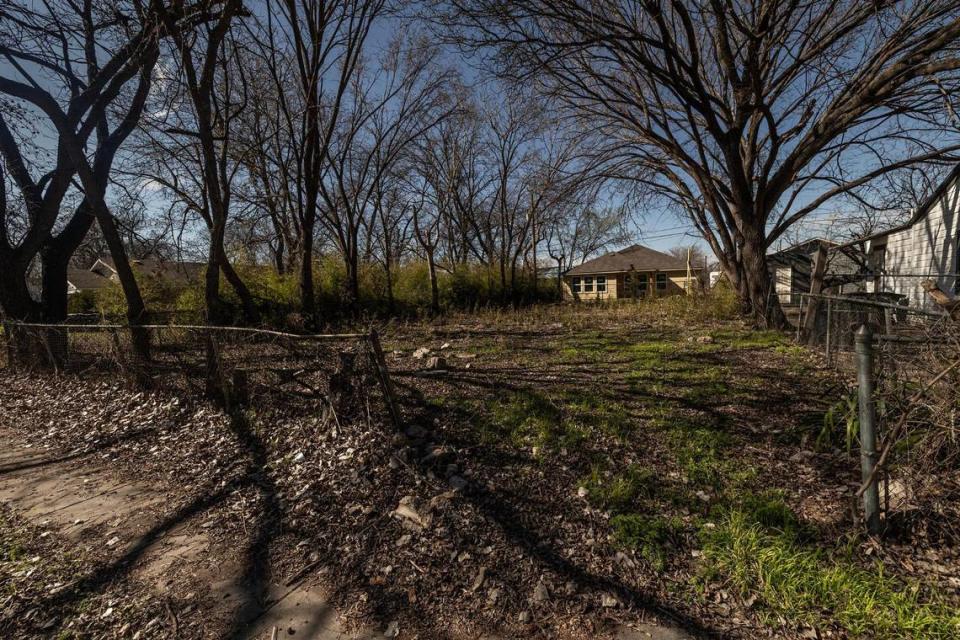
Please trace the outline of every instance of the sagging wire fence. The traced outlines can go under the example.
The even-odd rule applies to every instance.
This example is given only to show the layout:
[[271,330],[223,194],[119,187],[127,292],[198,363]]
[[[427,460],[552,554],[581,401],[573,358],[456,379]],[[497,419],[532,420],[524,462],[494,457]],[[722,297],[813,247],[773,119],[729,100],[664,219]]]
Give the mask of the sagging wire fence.
[[857,384],[838,405],[845,418],[825,426],[820,440],[842,439],[860,442],[861,484],[856,495],[862,501],[864,519],[870,532],[881,533],[923,515],[948,501],[947,496],[960,496],[960,480],[956,473],[960,459],[960,433],[957,422],[957,410],[960,406],[960,326],[942,304],[932,303],[925,308],[910,305],[911,297],[888,294],[834,295],[803,294],[796,338],[823,352],[830,363],[856,375]]
[[5,366],[10,369],[122,375],[141,387],[157,389],[187,397],[209,397],[230,410],[261,406],[283,406],[290,411],[321,413],[335,420],[340,416],[370,414],[370,390],[374,392],[388,419],[399,429],[402,420],[378,332],[314,335],[302,335],[250,328],[191,325],[32,324],[7,322],[3,324]]

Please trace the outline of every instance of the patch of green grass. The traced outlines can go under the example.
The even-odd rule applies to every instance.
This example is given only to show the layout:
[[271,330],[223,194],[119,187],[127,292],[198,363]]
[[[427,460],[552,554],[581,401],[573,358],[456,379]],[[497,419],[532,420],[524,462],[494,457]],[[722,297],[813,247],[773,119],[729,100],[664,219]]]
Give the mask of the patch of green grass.
[[633,550],[652,564],[659,570],[663,568],[672,550],[677,549],[683,542],[683,522],[678,518],[665,518],[631,513],[618,515],[611,519],[614,542],[621,548]]
[[513,392],[506,398],[495,402],[492,407],[490,423],[500,434],[506,434],[516,446],[544,446],[552,443],[562,436],[562,415],[559,407],[543,395],[530,391]]
[[622,403],[591,393],[578,390],[566,392],[563,405],[566,411],[565,422],[572,422],[582,428],[600,431],[607,434],[622,438],[633,432],[635,425],[635,421],[628,410]]
[[719,488],[730,468],[731,460],[722,454],[732,443],[732,439],[726,432],[699,426],[690,428],[687,424],[672,430],[669,435],[681,472],[689,483],[700,486]]
[[714,340],[713,346],[717,347],[740,350],[751,349],[769,349],[788,346],[790,345],[789,337],[782,332],[771,330],[764,331],[750,330],[725,329],[709,333]]
[[657,480],[655,474],[652,470],[636,465],[631,465],[621,473],[611,474],[604,474],[598,466],[593,467],[590,474],[579,484],[588,490],[588,498],[594,506],[616,513],[620,513],[634,508],[639,498],[652,498],[656,490]]
[[723,581],[733,586],[745,597],[752,595],[770,612],[784,616],[793,624],[800,623],[822,627],[837,624],[854,637],[885,639],[902,638],[960,638],[960,611],[941,595],[927,592],[914,584],[906,584],[887,575],[879,562],[871,570],[856,565],[845,549],[829,551],[804,544],[798,530],[803,528],[781,499],[769,495],[728,511],[714,527],[701,530],[706,581]]

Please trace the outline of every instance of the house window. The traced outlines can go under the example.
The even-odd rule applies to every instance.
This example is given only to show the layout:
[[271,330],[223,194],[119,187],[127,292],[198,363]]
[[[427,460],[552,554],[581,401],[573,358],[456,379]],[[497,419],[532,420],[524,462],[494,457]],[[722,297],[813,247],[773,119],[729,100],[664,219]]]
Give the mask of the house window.
[[597,276],[596,281],[596,291],[599,293],[603,293],[607,291],[606,284],[606,276]]
[[664,273],[656,273],[656,287],[658,291],[666,290],[667,286],[667,275]]
[[585,293],[593,293],[593,277],[584,277],[584,284],[583,289]]
[[637,290],[640,295],[645,295],[648,287],[648,274],[640,274],[637,278]]
[[573,293],[581,293],[581,279],[578,277],[573,277],[571,280],[571,289]]

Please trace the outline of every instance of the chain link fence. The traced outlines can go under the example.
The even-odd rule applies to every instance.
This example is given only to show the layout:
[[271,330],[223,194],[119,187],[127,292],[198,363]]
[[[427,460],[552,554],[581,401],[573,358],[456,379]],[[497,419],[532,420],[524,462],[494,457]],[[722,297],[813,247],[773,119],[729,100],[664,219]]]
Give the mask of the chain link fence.
[[955,503],[960,494],[960,427],[957,412],[960,407],[960,325],[939,305],[910,306],[914,299],[894,294],[866,293],[842,296],[804,294],[796,338],[823,353],[831,364],[857,377],[857,384],[829,411],[819,440],[824,444],[852,448],[852,443],[859,443],[863,481],[858,494],[865,500],[865,517],[871,530],[891,529],[906,523],[943,524],[942,505]]

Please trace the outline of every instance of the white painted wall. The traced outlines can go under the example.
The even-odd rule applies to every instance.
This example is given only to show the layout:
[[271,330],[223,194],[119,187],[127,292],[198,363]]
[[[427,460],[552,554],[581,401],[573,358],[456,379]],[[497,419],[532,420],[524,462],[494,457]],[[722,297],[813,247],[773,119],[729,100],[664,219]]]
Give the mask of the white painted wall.
[[[885,274],[877,280],[875,290],[892,292],[908,296],[910,306],[929,307],[933,304],[919,285],[925,278],[915,274],[935,274],[933,278],[944,291],[953,292],[957,279],[952,275],[958,272],[957,256],[960,215],[960,182],[954,180],[931,207],[928,213],[909,228],[886,235],[883,270]],[[867,246],[868,253],[882,242],[883,238],[877,238]]]

